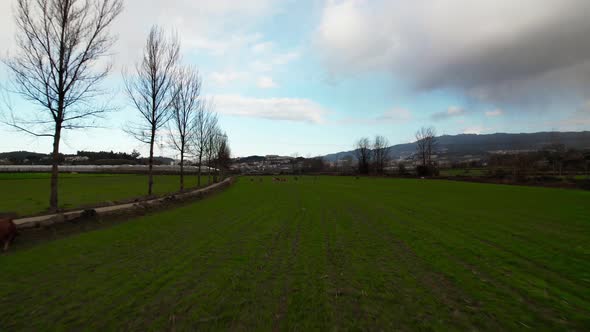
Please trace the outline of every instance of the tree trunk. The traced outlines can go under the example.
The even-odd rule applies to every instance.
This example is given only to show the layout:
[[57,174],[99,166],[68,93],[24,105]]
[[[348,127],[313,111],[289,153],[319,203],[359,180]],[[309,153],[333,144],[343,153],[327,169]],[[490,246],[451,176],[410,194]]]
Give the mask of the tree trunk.
[[210,185],[211,183],[211,170],[210,163],[208,163],[208,180],[207,185]]
[[185,152],[181,151],[181,155],[180,170],[180,191],[184,191],[184,153]]
[[217,161],[215,164],[214,162],[215,169],[216,167],[216,170],[213,176],[213,182],[216,183],[217,183],[219,174],[218,175],[219,169]]
[[559,165],[559,176],[562,177],[563,175],[563,170],[562,163],[560,160]]
[[197,187],[201,187],[201,177],[202,171],[201,173],[202,163],[202,153],[199,153],[198,169],[197,176],[198,176],[197,183]]
[[61,132],[61,122],[56,122],[55,134],[54,137],[52,157],[52,169],[51,176],[50,193],[50,197],[49,206],[51,211],[58,211],[58,180],[59,172],[58,174],[59,154],[59,147]]
[[148,161],[148,196],[151,196],[153,192],[153,164],[154,158],[153,159],[154,146],[155,134],[155,130],[156,129],[152,128],[150,143],[150,153]]

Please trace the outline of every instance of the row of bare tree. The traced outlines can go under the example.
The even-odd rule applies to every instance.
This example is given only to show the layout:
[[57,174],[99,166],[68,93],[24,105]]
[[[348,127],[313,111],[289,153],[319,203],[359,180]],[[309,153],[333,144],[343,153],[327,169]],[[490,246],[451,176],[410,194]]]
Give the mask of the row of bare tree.
[[[368,137],[363,137],[356,141],[354,148],[354,153],[357,160],[358,170],[359,174],[367,174],[372,173],[379,174],[383,174],[390,158],[389,153],[389,141],[383,136],[377,135],[372,143]],[[420,162],[418,173],[430,174],[434,164],[432,159],[436,149],[437,144],[436,131],[434,127],[423,127],[415,133],[416,143],[416,156]]]
[[[167,36],[161,28],[154,26],[148,36],[142,60],[136,65],[134,72],[124,74],[126,93],[139,114],[137,121],[128,124],[125,130],[139,141],[149,145],[148,172],[148,196],[153,192],[153,158],[154,146],[159,130],[167,127],[170,144],[180,154],[180,189],[184,191],[184,174],[185,156],[190,155],[196,156],[198,167],[198,183],[200,187],[203,162],[210,167],[225,169],[230,158],[230,153],[227,135],[219,128],[218,119],[211,101],[204,99],[201,95],[202,80],[196,68],[191,66],[179,66],[180,46],[177,37],[173,35]],[[211,172],[207,172],[210,181]]]
[[389,160],[389,141],[383,136],[377,135],[372,143],[368,137],[360,138],[355,144],[355,148],[354,153],[358,163],[358,172],[365,175],[370,173],[383,174],[387,163]]
[[548,178],[553,177],[574,177],[575,175],[590,174],[590,151],[586,150],[579,150],[568,148],[562,144],[557,143],[544,146],[540,151],[534,151],[511,153],[498,154],[498,153],[490,155],[488,163],[490,175],[496,178],[503,178],[510,177],[514,180],[518,181],[522,181],[526,180],[530,177],[540,176]]
[[[10,72],[13,91],[40,107],[36,117],[19,116],[11,107],[10,117],[4,118],[3,122],[17,129],[39,137],[49,137],[53,138],[50,210],[58,210],[58,170],[62,130],[95,127],[95,121],[113,109],[108,103],[99,103],[97,97],[105,95],[106,91],[100,88],[100,84],[112,69],[112,65],[105,61],[116,39],[109,31],[110,26],[123,9],[123,0],[17,0],[15,8],[16,34],[16,52],[3,60]],[[149,145],[149,166],[148,195],[153,194],[153,178],[154,144],[162,129],[168,129],[171,146],[180,153],[181,165],[180,189],[184,189],[184,166],[187,153],[198,158],[200,186],[201,167],[205,161],[207,165],[222,168],[229,160],[230,153],[227,137],[219,128],[212,104],[201,97],[202,80],[194,67],[180,67],[180,45],[176,36],[167,36],[159,27],[153,27],[149,34],[142,58],[131,72],[124,72],[125,91],[139,115],[136,122],[128,124],[126,131],[139,140]]]

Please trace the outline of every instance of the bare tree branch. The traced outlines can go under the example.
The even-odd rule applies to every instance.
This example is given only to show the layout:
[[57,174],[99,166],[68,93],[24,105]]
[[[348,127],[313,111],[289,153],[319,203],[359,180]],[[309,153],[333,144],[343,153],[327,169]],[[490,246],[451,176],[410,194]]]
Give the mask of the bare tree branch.
[[175,85],[176,96],[172,101],[171,107],[172,111],[171,124],[169,128],[169,133],[170,145],[180,153],[180,191],[184,190],[184,161],[188,146],[191,141],[194,134],[192,127],[200,105],[201,79],[197,70],[192,67],[186,67],[178,70]]
[[415,133],[416,141],[417,156],[421,162],[422,169],[425,175],[430,175],[432,166],[433,166],[432,157],[435,151],[437,143],[436,133],[436,129],[433,127],[423,127]]
[[[23,122],[21,117],[12,116],[9,126],[35,136],[53,137],[53,155],[50,202],[50,208],[55,211],[58,206],[57,188],[60,138],[62,130],[92,127],[85,120],[104,112],[108,108],[96,109],[91,101],[103,92],[98,89],[98,84],[106,77],[110,69],[108,65],[103,68],[97,68],[99,61],[108,55],[108,50],[116,40],[106,29],[123,10],[123,0],[17,0],[15,10],[17,53],[2,60],[9,69],[14,90],[25,99],[39,105],[46,119],[31,123]],[[53,120],[53,134],[40,133],[30,126],[39,125],[43,127]]]
[[362,137],[356,142],[355,147],[354,153],[356,157],[358,164],[358,170],[360,174],[368,174],[370,166],[371,160],[371,146],[370,141],[367,137]]
[[376,136],[373,145],[373,162],[376,174],[383,174],[386,164],[389,159],[389,143],[387,139],[383,136]]
[[177,80],[177,65],[180,54],[180,45],[177,37],[173,35],[169,37],[159,27],[153,26],[148,36],[142,61],[137,64],[133,75],[123,74],[127,96],[139,113],[139,122],[129,123],[124,130],[134,138],[150,146],[148,179],[148,195],[152,195],[153,179],[153,162],[154,144],[158,131],[166,125],[172,115],[171,109],[178,93]]
[[229,169],[231,162],[231,152],[228,137],[226,133],[220,133],[214,137],[214,148],[215,154],[214,159],[215,159],[214,163],[218,171],[220,179],[218,180],[223,180],[224,175]]
[[190,148],[193,155],[197,158],[198,166],[198,186],[201,186],[201,178],[203,161],[206,157],[206,155],[209,138],[212,134],[217,124],[217,117],[214,111],[214,106],[211,100],[203,100],[199,103],[193,122],[191,129],[192,133],[190,137],[191,141]]
[[[206,134],[203,148],[207,164],[210,168],[215,166],[214,159],[217,153],[217,149],[218,147],[217,142],[218,136],[222,135],[220,129],[218,125],[218,120],[214,114],[212,117],[211,115],[207,124],[207,129],[205,133]],[[211,183],[211,172],[209,169],[208,176],[208,183]]]

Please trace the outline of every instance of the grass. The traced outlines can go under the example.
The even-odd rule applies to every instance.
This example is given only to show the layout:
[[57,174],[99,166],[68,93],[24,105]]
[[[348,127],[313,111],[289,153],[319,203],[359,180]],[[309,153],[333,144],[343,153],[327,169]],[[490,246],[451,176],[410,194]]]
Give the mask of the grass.
[[467,176],[476,177],[483,176],[487,174],[488,170],[484,168],[471,168],[459,169],[453,168],[455,169],[441,169],[440,171],[440,175],[449,177],[450,176]]
[[[60,208],[68,209],[111,201],[111,202],[147,195],[147,175],[127,174],[69,174],[65,173],[60,175],[59,192]],[[0,212],[14,212],[22,216],[41,212],[48,209],[50,181],[50,173],[0,173]],[[154,182],[154,194],[163,194],[179,190],[179,176],[173,175],[156,175]],[[185,176],[185,187],[195,187],[198,179],[195,175]],[[207,183],[207,178],[203,177],[203,185]]]
[[590,192],[448,181],[334,177],[306,178],[273,184],[268,177],[263,183],[243,178],[228,190],[197,203],[143,217],[102,230],[75,235],[27,248],[17,243],[14,251],[0,257],[0,330],[272,330],[564,330],[589,330],[590,322]]
[[559,178],[566,179],[571,178],[575,180],[586,180],[590,179],[590,175],[580,174],[575,174],[577,175],[562,176],[558,176]]
[[[449,177],[455,177],[459,176],[470,177],[484,177],[490,174],[490,170],[485,168],[444,168],[440,170],[440,176]],[[546,173],[547,176],[552,176],[566,180],[565,179],[571,178],[575,180],[585,180],[590,179],[590,175],[586,174],[565,175],[561,176],[555,175],[551,173]],[[512,170],[507,168],[505,171],[506,172],[511,175]],[[537,174],[542,175],[543,173]]]

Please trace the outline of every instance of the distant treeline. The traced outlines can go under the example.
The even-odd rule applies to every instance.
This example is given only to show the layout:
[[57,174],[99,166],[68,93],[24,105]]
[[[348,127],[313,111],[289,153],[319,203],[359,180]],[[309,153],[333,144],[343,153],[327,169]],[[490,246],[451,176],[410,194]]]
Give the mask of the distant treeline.
[[491,175],[495,177],[503,178],[509,176],[516,180],[522,180],[529,176],[542,174],[554,176],[562,176],[580,174],[589,174],[590,170],[590,150],[567,149],[564,144],[549,145],[538,151],[510,154],[492,154],[489,158],[488,164]]
[[[127,164],[134,165],[138,165],[147,164],[147,158],[140,158],[140,153],[135,150],[130,153],[123,152],[105,151],[94,152],[92,151],[77,151],[76,155],[59,154],[59,163],[63,165],[65,164],[74,165],[123,165]],[[51,165],[51,155],[25,151],[16,151],[12,152],[0,153],[0,164],[17,165]],[[154,165],[168,165],[175,160],[164,157],[154,157]]]
[[106,160],[125,160],[136,161],[140,155],[139,151],[134,150],[133,152],[129,154],[125,152],[114,152],[111,150],[110,152],[106,151],[93,152],[91,151],[77,151],[76,156],[83,157],[87,157],[89,161]]
[[26,151],[15,151],[11,152],[0,153],[0,164],[6,164],[21,165],[25,164],[29,165],[36,164],[42,164],[42,161],[49,158],[47,154],[44,154]]

